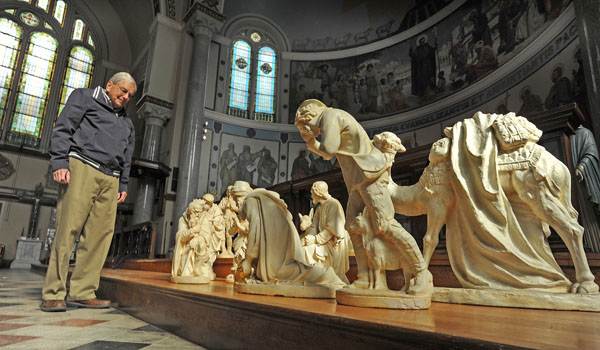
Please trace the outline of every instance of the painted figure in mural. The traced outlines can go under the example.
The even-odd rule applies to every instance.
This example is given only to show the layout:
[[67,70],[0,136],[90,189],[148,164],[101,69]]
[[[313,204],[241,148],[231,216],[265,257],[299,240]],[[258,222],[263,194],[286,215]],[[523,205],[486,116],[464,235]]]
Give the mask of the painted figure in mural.
[[221,184],[221,193],[225,192],[228,186],[233,184],[237,177],[237,168],[238,158],[235,152],[235,147],[234,143],[228,143],[228,149],[222,152],[219,164]]
[[409,50],[409,55],[411,59],[411,74],[412,94],[416,96],[423,97],[433,77],[434,85],[435,87],[436,73],[436,55],[437,43],[434,43],[434,47],[428,44],[428,35],[424,34],[417,39],[418,45],[413,51],[412,44]]
[[[394,207],[387,187],[391,180],[389,171],[391,164],[388,158],[378,149],[374,147],[365,130],[349,113],[338,109],[328,108],[319,100],[306,100],[297,111],[295,123],[310,150],[326,159],[336,156],[340,165],[349,196],[346,215],[347,227],[366,207],[372,222],[374,232],[387,240],[402,252],[403,267],[411,273],[408,293],[414,295],[430,295],[432,291],[432,277],[426,266],[424,259],[414,239],[394,218]],[[355,288],[369,288],[368,262],[360,233],[349,231],[358,266],[358,278],[351,286]],[[320,134],[320,141],[315,140]]]
[[261,153],[262,155],[258,162],[257,168],[258,174],[257,185],[260,187],[269,187],[273,185],[276,176],[277,166],[277,162],[273,159],[271,155],[270,150],[263,148]]
[[474,50],[477,56],[475,62],[466,68],[466,80],[470,83],[498,67],[498,62],[495,54],[492,48],[489,46],[484,45],[483,41],[481,40],[475,43]]
[[358,100],[361,106],[360,111],[362,113],[367,113],[368,109],[368,95],[367,86],[365,82],[365,79],[359,79],[359,84],[357,88],[358,92]]
[[310,175],[310,166],[309,162],[306,158],[307,150],[305,149],[299,149],[297,158],[293,162],[291,174],[291,179],[296,180]]
[[172,262],[172,277],[190,277],[190,281],[205,282],[215,279],[215,275],[212,269],[212,264],[216,258],[216,252],[211,244],[212,240],[212,232],[210,220],[208,213],[209,207],[204,199],[194,199],[189,205],[183,216],[179,219],[178,228]]
[[[532,289],[563,293],[598,293],[598,287],[590,270],[582,244],[583,228],[577,223],[577,213],[571,203],[571,180],[568,168],[537,143],[543,133],[523,117],[518,117],[513,113],[502,115],[477,112],[474,116],[445,129],[444,133],[451,139],[450,156],[454,192],[457,204],[447,217],[446,244],[452,269],[463,287],[479,289]],[[576,271],[576,283],[571,283],[555,260],[546,239],[550,232],[549,227],[554,228],[568,248]]]
[[445,73],[444,71],[440,71],[438,74],[438,82],[436,88],[436,92],[438,93],[442,93],[446,91],[446,82]]
[[480,8],[475,9],[469,15],[469,21],[473,22],[472,41],[475,42],[482,40],[484,44],[491,47],[493,44],[487,16],[485,13],[481,12]]
[[242,151],[239,155],[237,165],[237,179],[243,181],[251,183],[253,182],[253,177],[255,170],[254,163],[256,159],[260,156],[260,152],[251,153],[251,149],[249,145],[244,145]]
[[387,84],[386,78],[380,78],[380,84],[378,87],[379,91],[378,106],[378,112],[381,114],[386,114],[392,112],[390,96],[389,97],[390,88]]
[[367,97],[366,102],[365,112],[377,112],[377,99],[379,95],[377,73],[372,63],[368,63],[366,68],[365,75],[366,93]]
[[543,102],[539,96],[535,94],[531,93],[531,90],[529,86],[525,86],[520,95],[521,101],[522,99],[522,104],[518,114],[526,117],[530,114],[544,111],[544,106]]
[[338,200],[332,197],[328,192],[328,184],[322,181],[318,181],[312,184],[311,193],[311,197],[314,205],[318,205],[310,226],[306,231],[302,238],[302,244],[305,250],[308,264],[318,264],[324,267],[331,266],[341,280],[348,284],[346,273],[349,269],[348,247],[350,238],[345,228],[345,219],[343,209]]
[[545,105],[546,109],[549,109],[573,102],[573,94],[570,80],[563,76],[563,68],[562,64],[557,64],[552,71],[552,81],[554,84],[551,88],[547,97],[546,96]]
[[498,26],[501,41],[498,50],[498,56],[502,53],[508,54],[508,53],[512,52],[516,44],[516,29],[517,23],[522,15],[522,8],[520,0],[503,0],[500,5],[499,20]]
[[390,91],[390,97],[392,105],[393,111],[397,111],[407,107],[406,102],[406,100],[403,92],[403,88],[401,84],[401,80],[396,80],[396,82],[394,86]]
[[286,204],[280,198],[278,193],[260,188],[253,190],[247,182],[236,181],[232,188],[232,192],[238,203],[240,219],[248,221],[248,241],[244,259],[238,269],[240,273],[236,273],[236,282],[249,283],[270,283],[276,280],[280,282],[302,283],[306,282],[336,288],[340,288],[345,285],[331,268],[324,269],[318,266],[311,266],[307,263],[297,230],[294,225]]
[[581,217],[583,224],[586,228],[584,236],[584,243],[594,252],[600,252],[600,227],[598,218],[600,217],[600,158],[593,133],[588,129],[580,125],[573,136],[570,137],[571,141],[571,149],[573,157],[573,161],[576,166],[575,174],[576,174],[579,205],[581,212]]
[[237,205],[231,191],[232,186],[227,187],[226,195],[220,200],[219,207],[223,215],[223,223],[225,235],[225,247],[221,251],[221,257],[233,257],[232,248],[232,237],[235,233],[235,219],[237,216],[237,212],[238,210]]
[[334,168],[330,160],[327,160],[322,157],[318,156],[315,157],[313,153],[309,153],[309,157],[311,161],[310,169],[310,173],[311,175],[320,174],[331,170]]

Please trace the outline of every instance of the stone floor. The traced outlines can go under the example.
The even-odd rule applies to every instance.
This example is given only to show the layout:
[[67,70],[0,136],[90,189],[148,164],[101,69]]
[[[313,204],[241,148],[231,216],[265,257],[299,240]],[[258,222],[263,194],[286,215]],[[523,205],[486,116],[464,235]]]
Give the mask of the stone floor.
[[142,349],[146,350],[175,349],[182,350],[205,349],[118,310],[114,308],[104,309],[84,309],[70,308],[65,312],[42,312],[39,308],[41,301],[41,292],[44,276],[27,270],[19,270],[2,268],[0,272],[0,349],[55,350],[73,349],[82,350],[112,349],[127,350]]

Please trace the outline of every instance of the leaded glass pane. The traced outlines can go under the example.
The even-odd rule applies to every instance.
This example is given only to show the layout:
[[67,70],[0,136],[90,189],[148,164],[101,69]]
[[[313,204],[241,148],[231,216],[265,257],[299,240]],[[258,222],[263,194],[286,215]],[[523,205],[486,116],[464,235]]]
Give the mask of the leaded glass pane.
[[44,26],[46,29],[53,30],[52,26],[50,25],[46,22],[44,22]]
[[269,47],[264,47],[259,50],[258,58],[257,71],[256,91],[255,110],[256,114],[255,119],[259,119],[265,121],[271,121],[268,116],[261,115],[259,113],[274,114],[275,79],[276,73],[276,58],[275,51]]
[[95,47],[93,39],[91,34],[88,34],[88,43],[90,46]]
[[72,91],[77,88],[88,88],[90,84],[93,70],[94,57],[91,51],[81,46],[76,46],[71,51],[66,69],[61,91],[61,95],[59,105],[59,110],[57,115],[59,115]]
[[54,67],[57,48],[57,41],[47,33],[37,32],[32,34],[29,43],[25,60],[23,65],[13,120],[11,128],[11,133],[29,136],[37,138],[41,135],[42,123],[51,83],[51,79]]
[[49,6],[49,0],[38,0],[37,2],[37,6],[41,8],[45,11],[48,12]]
[[19,49],[22,33],[21,27],[16,23],[6,18],[0,18],[0,125],[1,127],[6,112],[5,110],[13,79],[15,64]]
[[30,12],[22,12],[19,17],[23,23],[24,23],[30,26],[38,26],[40,23],[40,19],[34,14]]
[[7,9],[9,10],[5,10],[5,12],[13,15],[15,14],[15,10],[13,9]]
[[60,0],[56,2],[53,15],[56,20],[61,24],[61,27],[64,23],[64,19],[66,11],[67,6],[64,1]]
[[77,19],[74,24],[73,34],[72,39],[75,40],[82,40],[83,38],[83,34],[85,27],[85,25],[83,21],[79,19]]
[[31,3],[31,0],[19,0],[21,1]]
[[233,45],[232,65],[229,106],[235,108],[247,111],[248,107],[249,83],[250,79],[251,47],[245,41],[238,41]]

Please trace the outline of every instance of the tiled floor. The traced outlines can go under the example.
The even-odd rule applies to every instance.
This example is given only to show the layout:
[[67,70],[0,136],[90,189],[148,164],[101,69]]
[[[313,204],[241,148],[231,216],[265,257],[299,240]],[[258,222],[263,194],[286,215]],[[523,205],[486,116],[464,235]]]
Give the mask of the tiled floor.
[[41,289],[44,277],[39,274],[25,270],[0,269],[0,349],[55,350],[75,349],[82,350],[116,349],[123,350],[142,349],[146,350],[175,349],[187,350],[203,348],[113,308],[107,309],[80,309],[70,308],[65,312],[43,313],[39,308],[41,301]]

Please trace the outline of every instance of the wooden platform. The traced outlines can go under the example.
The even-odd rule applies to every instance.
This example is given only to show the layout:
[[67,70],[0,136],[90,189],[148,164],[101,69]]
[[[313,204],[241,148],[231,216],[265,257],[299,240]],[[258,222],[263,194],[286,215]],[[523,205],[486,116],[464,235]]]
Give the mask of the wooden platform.
[[395,310],[373,309],[336,305],[335,301],[261,296],[235,293],[232,286],[220,278],[208,285],[182,285],[169,283],[170,272],[147,271],[151,265],[164,265],[159,261],[139,261],[128,265],[136,269],[103,269],[98,297],[111,299],[122,310],[210,349],[266,349],[270,348],[293,349],[458,349],[474,348],[483,349],[529,348],[550,349],[587,349],[600,348],[600,313],[519,309],[433,303],[429,310]]

